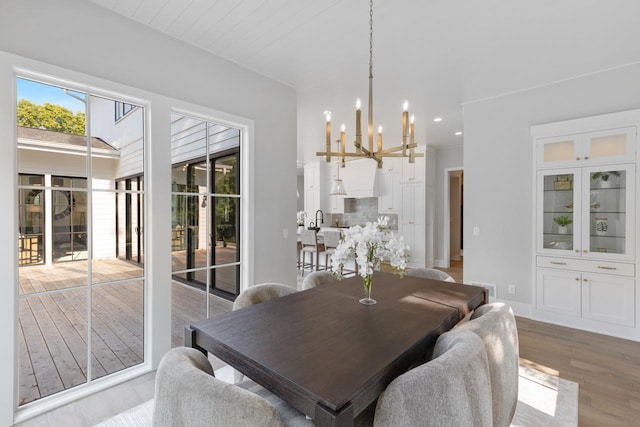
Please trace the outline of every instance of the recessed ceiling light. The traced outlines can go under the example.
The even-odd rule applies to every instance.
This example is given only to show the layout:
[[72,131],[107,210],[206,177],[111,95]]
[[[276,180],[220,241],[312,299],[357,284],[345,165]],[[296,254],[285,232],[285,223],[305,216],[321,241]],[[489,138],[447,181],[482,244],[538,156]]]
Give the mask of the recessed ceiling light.
[[442,117],[437,117],[432,120],[435,122],[440,122],[442,121]]
[[458,131],[453,134],[457,136],[463,135],[462,134],[462,132],[460,131]]

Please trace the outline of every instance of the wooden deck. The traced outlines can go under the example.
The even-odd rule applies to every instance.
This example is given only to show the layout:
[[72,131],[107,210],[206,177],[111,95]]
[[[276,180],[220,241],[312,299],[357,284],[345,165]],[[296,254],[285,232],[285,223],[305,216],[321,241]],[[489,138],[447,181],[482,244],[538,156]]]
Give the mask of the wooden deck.
[[[89,338],[91,343],[91,378],[95,379],[141,363],[144,359],[143,296],[143,270],[139,265],[115,259],[96,261],[92,263],[93,283],[90,296],[93,309],[91,316],[91,335],[88,339],[88,312],[87,261],[57,264],[50,266],[32,266],[20,268],[19,294],[19,388],[20,404],[24,404],[86,382],[88,377],[87,357]],[[178,346],[183,344],[183,329],[185,324],[206,318],[205,292],[173,281],[172,290],[172,346]],[[210,316],[231,310],[231,302],[210,295]],[[126,280],[118,283],[105,283],[113,280]]]

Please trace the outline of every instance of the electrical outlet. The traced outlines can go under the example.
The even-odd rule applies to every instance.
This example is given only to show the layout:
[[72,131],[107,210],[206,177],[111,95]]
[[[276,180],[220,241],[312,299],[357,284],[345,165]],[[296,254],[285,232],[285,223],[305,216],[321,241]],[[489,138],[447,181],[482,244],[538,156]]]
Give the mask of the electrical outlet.
[[479,236],[480,234],[480,227],[478,226],[474,226],[473,229],[473,235],[475,236]]
[[516,286],[513,284],[509,284],[508,287],[508,293],[511,294],[516,294]]
[[289,237],[289,232],[287,228],[284,228],[283,231],[283,238],[285,239]]

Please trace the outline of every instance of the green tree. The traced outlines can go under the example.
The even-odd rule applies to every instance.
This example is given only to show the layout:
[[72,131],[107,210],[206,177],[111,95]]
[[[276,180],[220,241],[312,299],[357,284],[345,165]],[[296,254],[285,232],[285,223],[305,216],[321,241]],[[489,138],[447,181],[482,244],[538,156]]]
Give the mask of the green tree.
[[49,103],[40,104],[35,104],[26,99],[20,99],[17,105],[17,125],[34,128],[43,128],[49,130],[74,134],[79,135],[85,135],[85,113],[80,112],[74,113],[62,106]]

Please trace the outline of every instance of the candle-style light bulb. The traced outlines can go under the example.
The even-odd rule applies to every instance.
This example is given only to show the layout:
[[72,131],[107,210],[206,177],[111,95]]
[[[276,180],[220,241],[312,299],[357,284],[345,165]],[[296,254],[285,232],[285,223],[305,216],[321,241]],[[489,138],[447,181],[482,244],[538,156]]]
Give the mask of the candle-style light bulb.
[[415,115],[411,115],[410,120],[410,124],[414,124],[415,120]]
[[406,156],[406,149],[408,133],[408,103],[406,100],[403,104],[402,123],[402,135],[401,133],[402,141],[402,156]]
[[357,98],[356,103],[356,125],[355,129],[356,137],[355,142],[356,148],[356,152],[361,153],[361,108],[361,102],[360,98]]
[[346,127],[344,123],[341,125],[341,132],[345,132]]
[[326,121],[329,122],[331,121],[331,112],[329,111],[327,112],[325,112]]
[[383,133],[382,132],[382,128],[383,130],[382,126],[379,126],[378,131],[379,134]]
[[[377,148],[377,150],[378,152],[382,151],[382,126],[379,126],[378,129]],[[381,162],[379,162],[378,165],[379,168],[383,167],[382,166]]]

